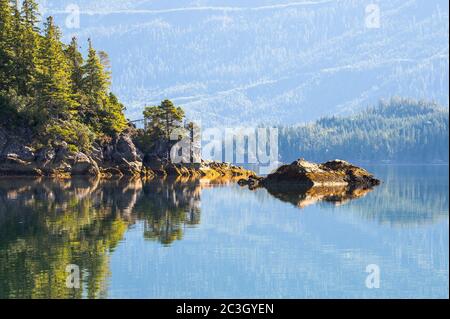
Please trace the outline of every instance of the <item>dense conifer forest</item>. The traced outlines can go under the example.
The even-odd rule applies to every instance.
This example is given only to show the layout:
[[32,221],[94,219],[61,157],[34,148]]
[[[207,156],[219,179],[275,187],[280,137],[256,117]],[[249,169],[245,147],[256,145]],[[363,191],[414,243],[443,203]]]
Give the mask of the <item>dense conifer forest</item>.
[[24,0],[20,6],[16,1],[0,0],[0,124],[9,129],[28,128],[38,144],[46,145],[60,141],[67,142],[72,150],[88,150],[94,140],[106,138],[122,131],[128,126],[123,112],[124,107],[110,90],[111,75],[108,55],[104,52],[95,50],[89,39],[87,57],[83,57],[76,37],[67,45],[61,41],[61,34],[52,17],[48,17],[45,22],[41,24],[37,3],[33,0]]
[[449,110],[436,104],[400,98],[394,98],[388,101],[381,101],[378,106],[371,107],[354,116],[336,116],[323,118],[311,124],[293,127],[285,127],[280,130],[280,152],[282,160],[287,162],[295,159],[300,155],[310,160],[322,161],[334,158],[340,158],[348,160],[377,162],[386,161],[408,163],[448,162],[449,156]]

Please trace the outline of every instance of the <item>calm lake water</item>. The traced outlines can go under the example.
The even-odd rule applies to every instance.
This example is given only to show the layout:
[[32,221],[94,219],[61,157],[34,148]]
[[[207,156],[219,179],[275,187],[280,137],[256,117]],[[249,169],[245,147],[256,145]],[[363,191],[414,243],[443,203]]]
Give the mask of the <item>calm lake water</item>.
[[[368,168],[385,182],[362,197],[344,202],[322,201],[320,196],[298,197],[298,201],[273,196],[263,189],[252,191],[233,184],[212,185],[203,181],[192,182],[158,181],[143,182],[139,180],[100,181],[79,179],[65,181],[22,179],[0,179],[0,298],[318,298],[418,298],[427,297],[449,298],[449,166],[374,166]],[[78,265],[81,271],[81,289],[66,288],[67,265]],[[368,289],[366,285],[366,266],[376,264],[380,271],[380,288]]]

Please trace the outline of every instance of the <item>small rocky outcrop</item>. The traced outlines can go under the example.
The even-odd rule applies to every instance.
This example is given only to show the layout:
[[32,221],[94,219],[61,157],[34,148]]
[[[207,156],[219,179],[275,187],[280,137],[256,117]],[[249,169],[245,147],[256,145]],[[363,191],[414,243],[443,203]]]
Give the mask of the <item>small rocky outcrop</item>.
[[364,169],[342,160],[335,160],[320,164],[310,162],[300,159],[288,165],[281,166],[273,173],[267,176],[262,182],[264,186],[285,184],[286,185],[301,185],[308,188],[319,186],[325,187],[334,186],[372,187],[377,185],[381,182]]
[[248,188],[252,190],[255,189],[256,189],[262,186],[262,181],[263,183],[264,178],[256,176],[251,176],[247,179],[240,179],[237,183],[241,186],[248,186]]
[[279,189],[283,188],[290,189],[302,189],[307,190],[314,187],[341,187],[364,188],[369,188],[380,184],[380,181],[364,169],[342,160],[335,160],[320,164],[310,162],[300,159],[288,165],[281,166],[273,173],[264,178],[260,178],[253,177],[239,182],[240,185],[247,185],[251,188],[262,187],[273,189],[275,188]]
[[242,186],[247,186],[251,189],[263,187],[273,196],[283,201],[291,203],[300,208],[302,208],[320,201],[336,204],[342,204],[350,200],[361,197],[370,192],[373,187],[380,184],[380,181],[371,174],[362,168],[341,160],[335,160],[320,164],[313,163],[300,159],[290,164],[279,167],[274,173],[270,174],[266,177],[261,177],[251,176],[246,179],[241,179],[238,183]]

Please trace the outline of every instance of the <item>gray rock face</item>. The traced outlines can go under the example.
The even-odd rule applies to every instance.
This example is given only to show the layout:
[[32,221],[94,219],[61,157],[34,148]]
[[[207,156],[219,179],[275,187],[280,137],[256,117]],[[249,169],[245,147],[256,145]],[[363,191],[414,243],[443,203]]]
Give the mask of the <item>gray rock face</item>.
[[18,143],[14,142],[10,143],[5,146],[1,155],[4,158],[15,158],[26,162],[30,162],[34,160],[35,156],[34,152],[33,151],[30,147],[22,145]]
[[10,132],[0,127],[0,175],[47,175],[51,176],[60,175],[99,175],[103,173],[113,176],[120,175],[134,175],[141,174],[143,166],[142,163],[143,155],[135,146],[130,135],[126,133],[121,134],[108,143],[102,145],[94,143],[93,148],[87,153],[77,153],[71,152],[66,142],[62,142],[59,146],[48,146],[35,150],[25,141],[32,138],[22,131]]
[[0,129],[0,154],[1,154],[7,142],[7,137],[5,133]]
[[129,135],[121,134],[109,144],[103,146],[103,150],[101,154],[96,151],[94,159],[95,158],[101,169],[105,174],[115,176],[119,174],[118,172],[123,175],[137,175],[141,174],[143,166],[142,162],[143,154],[137,149]]
[[95,160],[98,163],[100,163],[104,161],[104,156],[102,148],[98,143],[93,143],[93,145],[92,149],[90,153],[91,158]]
[[40,175],[41,173],[33,164],[35,157],[33,149],[23,143],[19,139],[11,138],[5,131],[0,128],[0,175]]
[[91,175],[96,176],[100,174],[100,171],[98,166],[96,162],[91,158],[83,153],[77,153],[74,158],[71,169],[71,175]]
[[40,164],[45,164],[51,161],[55,158],[56,154],[55,149],[50,147],[43,147],[45,148],[41,148],[36,154],[36,162]]
[[133,162],[142,161],[142,155],[137,149],[132,140],[130,136],[124,135],[120,135],[117,141],[116,148],[116,152],[124,159],[130,162]]

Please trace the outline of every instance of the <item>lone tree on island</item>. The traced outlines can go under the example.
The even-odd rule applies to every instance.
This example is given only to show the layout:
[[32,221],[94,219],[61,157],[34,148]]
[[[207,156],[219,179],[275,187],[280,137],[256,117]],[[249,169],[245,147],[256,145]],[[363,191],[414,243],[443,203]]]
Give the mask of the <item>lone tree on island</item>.
[[182,122],[185,116],[185,114],[181,107],[175,106],[172,101],[165,99],[167,100],[162,101],[160,105],[156,106],[150,106],[146,107],[143,113],[147,123],[147,130],[146,134],[155,140],[159,140],[163,139],[166,143],[165,148],[165,154],[168,160],[169,158],[171,143],[171,136],[176,130],[182,127]]

